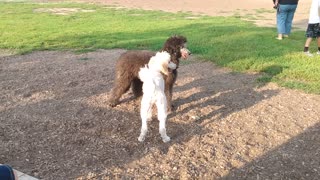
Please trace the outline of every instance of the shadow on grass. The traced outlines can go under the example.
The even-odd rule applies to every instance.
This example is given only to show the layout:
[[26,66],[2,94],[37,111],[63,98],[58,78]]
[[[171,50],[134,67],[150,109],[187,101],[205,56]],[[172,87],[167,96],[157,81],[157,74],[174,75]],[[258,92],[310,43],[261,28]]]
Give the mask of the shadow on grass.
[[[249,23],[239,22],[239,24],[228,22],[223,25],[213,21],[213,23],[198,23],[196,22],[179,27],[169,27],[159,30],[155,30],[129,33],[129,32],[108,33],[103,31],[78,34],[65,34],[47,41],[47,46],[42,49],[75,49],[79,52],[84,52],[93,51],[97,49],[113,48],[136,49],[146,49],[157,50],[161,48],[164,41],[170,36],[176,34],[185,35],[188,39],[189,49],[195,54],[205,59],[212,61],[221,66],[230,67],[237,71],[247,71],[264,72],[270,78],[265,78],[264,81],[270,81],[275,76],[275,72],[268,70],[272,67],[283,66],[278,62],[278,58],[287,54],[293,51],[300,51],[300,39],[291,38],[290,41],[286,41],[280,42],[274,39],[275,28],[264,28],[256,27]],[[290,63],[285,68],[291,68]],[[283,72],[278,70],[277,74],[281,74]]]
[[261,77],[257,78],[257,80],[260,84],[260,86],[262,86],[271,81],[272,81],[273,78],[278,75],[281,74],[284,69],[288,68],[288,67],[277,65],[273,65],[269,66],[261,70],[262,73],[264,73]]

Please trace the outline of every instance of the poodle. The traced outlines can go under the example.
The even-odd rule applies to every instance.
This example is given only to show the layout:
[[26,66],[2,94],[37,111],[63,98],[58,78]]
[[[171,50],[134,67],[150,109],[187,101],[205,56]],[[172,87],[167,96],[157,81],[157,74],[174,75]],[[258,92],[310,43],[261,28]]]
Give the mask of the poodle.
[[[143,50],[131,50],[133,51],[128,51],[122,54],[117,61],[115,70],[116,72],[113,89],[112,89],[108,99],[108,104],[113,107],[119,104],[119,100],[123,94],[129,90],[131,85],[134,96],[138,97],[142,95],[142,83],[138,75],[140,68],[145,66],[149,61],[151,57],[155,55],[155,52]],[[176,35],[167,39],[160,51],[165,51],[169,53],[171,58],[171,61],[177,65],[177,68],[173,70],[169,70],[168,74],[164,75],[165,87],[165,92],[167,100],[168,109],[169,113],[172,109],[172,105],[171,103],[172,97],[172,91],[173,85],[176,80],[177,76],[177,69],[179,65],[180,58],[186,59],[190,55],[190,51],[186,47],[187,39],[183,36]]]
[[152,114],[152,105],[156,104],[158,114],[159,126],[159,132],[161,135],[163,142],[169,142],[171,138],[167,136],[166,131],[165,125],[167,116],[167,102],[166,97],[164,91],[165,87],[163,75],[161,73],[168,75],[169,73],[169,69],[175,70],[177,65],[170,61],[170,54],[165,51],[161,52],[157,52],[155,56],[151,57],[149,63],[145,67],[141,68],[138,74],[140,79],[143,83],[142,89],[143,93],[141,104],[141,109],[140,113],[142,122],[141,132],[138,139],[140,142],[144,141],[147,131],[147,121],[151,120]]

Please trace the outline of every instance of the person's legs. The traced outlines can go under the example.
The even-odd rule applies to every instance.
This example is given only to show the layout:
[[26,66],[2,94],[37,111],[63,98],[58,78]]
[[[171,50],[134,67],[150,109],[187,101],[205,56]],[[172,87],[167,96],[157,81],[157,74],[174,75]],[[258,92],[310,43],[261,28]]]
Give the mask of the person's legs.
[[317,54],[320,55],[320,37],[317,37],[317,41],[318,49]]
[[313,38],[312,37],[308,37],[305,43],[304,52],[307,56],[314,56],[310,53],[309,48],[309,47],[311,43]]
[[[319,37],[319,24],[308,24],[308,25],[305,36],[307,37],[307,39],[305,43],[304,50],[304,51],[308,56],[312,56],[313,55],[309,52],[309,48],[311,43],[313,39],[314,38]],[[318,38],[318,45],[319,43],[318,48],[320,44],[319,39]]]
[[319,23],[318,23],[314,26],[318,27],[316,28],[317,32],[316,36],[317,38],[317,43],[318,49],[317,54],[320,55],[320,30]]
[[277,39],[281,40],[283,35],[286,31],[285,30],[285,25],[287,17],[287,5],[279,5],[278,9],[277,10],[277,23],[278,37]]
[[294,16],[297,6],[298,5],[288,5],[287,16],[285,24],[285,35],[289,35],[291,32],[292,27],[292,23]]
[[304,52],[305,52],[309,51],[309,47],[312,41],[312,38],[310,37],[308,37],[305,43],[305,45]]

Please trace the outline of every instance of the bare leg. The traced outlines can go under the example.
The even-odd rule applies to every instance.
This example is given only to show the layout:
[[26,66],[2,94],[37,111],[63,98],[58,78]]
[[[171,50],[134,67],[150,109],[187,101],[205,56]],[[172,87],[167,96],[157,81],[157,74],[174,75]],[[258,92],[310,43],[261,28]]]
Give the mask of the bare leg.
[[304,52],[306,55],[311,57],[314,55],[309,52],[309,47],[313,39],[308,37],[305,43]]
[[[320,37],[317,37],[317,43],[319,49],[320,46]],[[319,52],[319,51],[318,50],[318,52]]]
[[[305,47],[309,47],[312,41],[312,38],[307,38],[306,42],[305,43]],[[319,43],[319,38],[318,40],[318,45]]]

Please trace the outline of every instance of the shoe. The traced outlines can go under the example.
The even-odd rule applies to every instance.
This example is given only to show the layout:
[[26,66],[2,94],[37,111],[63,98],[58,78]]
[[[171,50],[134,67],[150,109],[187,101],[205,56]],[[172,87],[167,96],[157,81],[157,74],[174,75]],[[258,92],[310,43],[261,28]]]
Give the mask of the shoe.
[[315,54],[320,55],[320,51],[316,51],[318,52]]
[[283,35],[284,38],[289,38],[289,35]]
[[[314,55],[312,54],[308,51],[307,51],[305,52],[304,52],[307,56],[312,57]],[[317,53],[318,55],[318,52]]]
[[283,34],[278,34],[276,39],[281,40],[283,39]]

